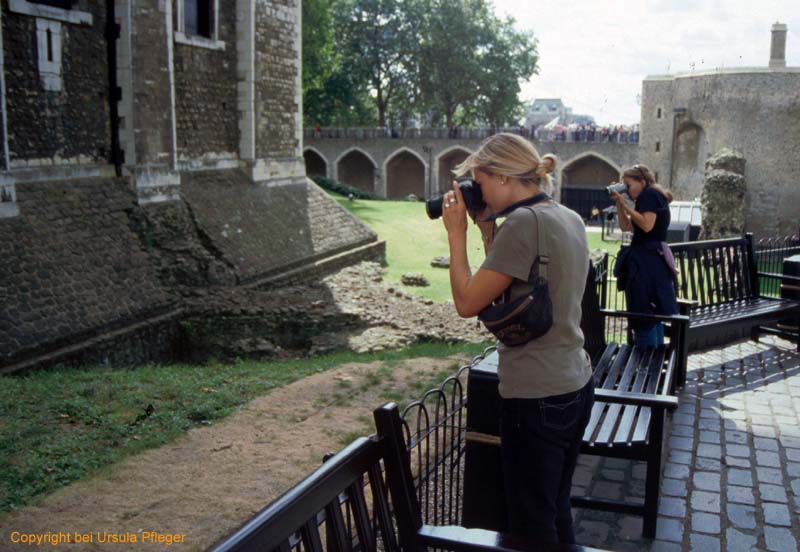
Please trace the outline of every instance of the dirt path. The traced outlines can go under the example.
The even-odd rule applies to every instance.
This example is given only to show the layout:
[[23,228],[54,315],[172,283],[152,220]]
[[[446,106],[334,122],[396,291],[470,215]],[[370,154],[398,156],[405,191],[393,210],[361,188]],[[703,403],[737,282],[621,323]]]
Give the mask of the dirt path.
[[[455,357],[440,359],[419,358],[395,363],[348,364],[321,374],[313,375],[249,402],[240,412],[213,426],[194,429],[171,444],[132,457],[87,480],[77,482],[45,498],[42,502],[0,519],[0,550],[53,549],[53,545],[26,546],[9,542],[13,531],[43,535],[50,533],[92,534],[94,542],[59,546],[55,549],[84,550],[140,549],[145,550],[205,550],[319,465],[324,454],[341,449],[351,438],[372,432],[371,411],[389,398],[418,398],[423,387],[438,381],[441,373],[451,373],[468,359]],[[185,542],[171,545],[141,542],[144,532],[185,534]],[[98,543],[101,532],[137,535],[137,544]]]

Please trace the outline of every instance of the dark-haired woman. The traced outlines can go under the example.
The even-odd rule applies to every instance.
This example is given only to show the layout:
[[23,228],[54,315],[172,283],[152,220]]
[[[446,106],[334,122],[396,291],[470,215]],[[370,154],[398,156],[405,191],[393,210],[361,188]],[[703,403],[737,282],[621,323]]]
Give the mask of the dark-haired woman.
[[[633,238],[629,249],[620,258],[616,276],[622,279],[629,311],[647,314],[669,315],[678,313],[674,260],[666,241],[668,227],[671,219],[669,205],[673,196],[657,184],[651,171],[645,165],[635,165],[623,172],[623,181],[627,187],[627,192],[635,204],[630,207],[621,194],[614,192],[612,196],[616,203],[620,226],[623,231],[633,231]],[[664,328],[662,323],[631,320],[635,345],[642,347],[654,347],[663,344]]]

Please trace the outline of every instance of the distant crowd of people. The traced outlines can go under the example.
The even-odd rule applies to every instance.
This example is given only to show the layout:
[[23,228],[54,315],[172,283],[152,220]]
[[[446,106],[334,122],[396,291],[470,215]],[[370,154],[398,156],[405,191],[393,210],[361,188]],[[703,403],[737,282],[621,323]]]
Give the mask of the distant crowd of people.
[[412,138],[437,138],[462,139],[482,139],[503,132],[514,134],[540,141],[639,143],[639,125],[609,125],[603,126],[592,124],[580,125],[573,123],[568,125],[549,125],[525,127],[501,128],[492,127],[484,128],[469,128],[453,126],[446,129],[432,128],[396,128],[392,127],[370,128],[322,128],[320,124],[316,124],[313,129],[313,138],[389,138],[397,139]]
[[543,126],[534,129],[534,138],[540,141],[601,142],[638,143],[639,139],[639,124],[629,126],[621,125],[614,125],[600,126],[592,124],[579,125],[574,123],[567,125],[556,125],[550,128]]

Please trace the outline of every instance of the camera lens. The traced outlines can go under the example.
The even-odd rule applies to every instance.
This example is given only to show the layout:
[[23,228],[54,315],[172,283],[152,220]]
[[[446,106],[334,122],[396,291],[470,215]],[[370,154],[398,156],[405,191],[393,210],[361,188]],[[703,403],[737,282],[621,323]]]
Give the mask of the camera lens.
[[430,199],[426,201],[426,213],[430,219],[436,219],[442,216],[443,202],[443,196],[438,198]]

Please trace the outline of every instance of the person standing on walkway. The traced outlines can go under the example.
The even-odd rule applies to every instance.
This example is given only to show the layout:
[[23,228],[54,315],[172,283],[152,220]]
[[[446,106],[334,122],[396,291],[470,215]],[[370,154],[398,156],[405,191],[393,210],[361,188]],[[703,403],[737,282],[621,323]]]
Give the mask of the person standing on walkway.
[[[530,142],[518,136],[502,133],[485,140],[477,151],[455,168],[457,176],[470,173],[481,189],[487,208],[475,215],[488,255],[477,273],[471,274],[466,245],[467,219],[463,197],[456,181],[443,200],[443,220],[447,231],[450,250],[450,279],[455,308],[461,317],[475,316],[506,292],[510,302],[531,292],[530,275],[535,262],[540,259],[539,231],[541,227],[541,249],[547,251],[547,279],[552,306],[553,326],[542,336],[517,346],[499,345],[499,390],[501,397],[501,454],[510,533],[534,538],[544,543],[575,543],[570,503],[571,482],[583,435],[593,406],[594,386],[590,361],[583,349],[584,339],[580,326],[582,297],[589,265],[589,254],[584,223],[578,214],[557,203],[543,192],[549,188],[549,174],[556,167],[553,156],[540,157]],[[499,228],[494,220],[505,217]]]
[[[627,187],[627,193],[635,203],[631,207],[619,192],[613,192],[612,197],[616,203],[620,228],[624,231],[634,231],[630,247],[620,250],[614,272],[626,296],[627,308],[630,312],[650,314],[669,315],[678,313],[676,293],[676,275],[674,259],[666,241],[668,228],[671,218],[669,204],[672,200],[672,194],[657,184],[651,171],[645,165],[635,165],[623,172],[623,181]],[[661,323],[632,320],[630,324],[633,330],[635,346],[652,347],[663,345],[664,327]]]

